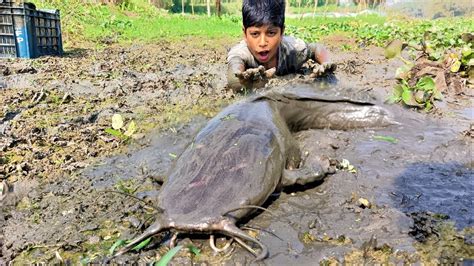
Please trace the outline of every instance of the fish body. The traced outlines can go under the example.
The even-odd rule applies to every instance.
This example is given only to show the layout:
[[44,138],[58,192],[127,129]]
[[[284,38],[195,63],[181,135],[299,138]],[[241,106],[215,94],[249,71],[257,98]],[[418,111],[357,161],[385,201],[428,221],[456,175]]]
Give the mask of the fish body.
[[311,128],[350,129],[360,127],[379,127],[391,124],[393,120],[385,109],[374,105],[366,99],[358,99],[322,92],[310,84],[297,84],[273,90],[234,104],[226,108],[207,123],[176,161],[162,187],[157,201],[158,205],[163,211],[152,225],[142,234],[134,239],[116,255],[122,254],[145,239],[163,230],[174,230],[180,232],[219,233],[242,240],[257,243],[262,251],[257,255],[257,260],[264,259],[269,253],[264,245],[241,230],[235,225],[239,220],[251,214],[256,209],[246,207],[253,205],[261,206],[274,191],[284,186],[312,182],[322,178],[330,171],[329,164],[323,164],[304,171],[298,170],[301,163],[301,153],[290,132]]

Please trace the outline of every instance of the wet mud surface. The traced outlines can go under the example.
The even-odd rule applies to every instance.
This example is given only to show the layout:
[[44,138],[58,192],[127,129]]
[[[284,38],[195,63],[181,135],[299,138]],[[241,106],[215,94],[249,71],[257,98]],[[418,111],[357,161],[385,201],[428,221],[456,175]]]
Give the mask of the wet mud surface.
[[[118,239],[129,239],[146,228],[158,214],[152,207],[160,189],[160,183],[173,163],[203,125],[226,105],[246,97],[225,91],[225,54],[232,41],[223,41],[219,44],[203,43],[190,48],[180,44],[139,45],[106,49],[74,51],[64,58],[44,58],[28,61],[1,61],[0,97],[3,104],[0,119],[0,177],[2,184],[0,223],[0,264],[6,262],[101,262]],[[347,160],[349,165],[315,184],[293,187],[273,196],[265,205],[270,211],[257,213],[244,222],[248,226],[263,229],[247,231],[269,247],[270,257],[260,264],[277,265],[313,265],[317,262],[342,262],[363,263],[386,262],[452,262],[474,259],[474,228],[472,198],[473,185],[472,128],[472,97],[464,95],[445,97],[437,111],[429,114],[397,106],[387,106],[399,124],[384,128],[345,131],[331,130],[306,130],[294,134],[309,161],[323,154],[339,161]],[[395,70],[402,62],[384,60],[382,49],[372,47],[349,52],[332,47],[339,68],[336,73],[340,86],[374,95],[381,103],[396,83]],[[214,254],[208,245],[207,236],[180,235],[179,240],[184,246],[191,242],[202,251],[198,256],[184,248],[172,262],[176,264],[204,263],[234,265],[250,264],[254,257],[235,243],[227,254]],[[116,259],[118,263],[157,261],[167,250],[170,235],[161,234],[140,252],[130,252]],[[129,140],[121,139],[104,132],[111,127],[111,116],[119,112],[127,123],[135,121],[138,129]],[[290,76],[270,81],[269,87],[308,77]],[[118,191],[139,197],[142,201],[111,191]]]

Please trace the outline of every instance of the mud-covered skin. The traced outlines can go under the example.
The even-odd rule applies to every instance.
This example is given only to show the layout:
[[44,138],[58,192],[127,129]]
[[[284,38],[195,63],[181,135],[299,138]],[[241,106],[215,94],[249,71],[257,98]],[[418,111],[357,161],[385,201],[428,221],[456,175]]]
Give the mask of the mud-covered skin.
[[[363,101],[352,101],[345,98],[326,98],[318,94],[317,87],[295,84],[293,89],[274,90],[228,107],[214,118],[202,129],[176,162],[163,186],[158,199],[158,205],[163,211],[159,218],[144,233],[133,240],[115,256],[122,254],[146,238],[165,229],[173,229],[177,231],[219,233],[260,244],[262,251],[256,260],[264,259],[268,254],[265,246],[236,227],[235,223],[240,219],[250,214],[255,209],[238,207],[263,204],[277,188],[283,185],[303,184],[321,179],[328,173],[329,169],[313,165],[309,171],[284,174],[300,165],[301,160],[299,148],[288,129],[327,128],[347,129],[370,126],[385,126],[391,121],[387,112],[383,109]],[[297,92],[300,86],[301,93]]]
[[336,84],[318,83],[307,83],[298,82],[296,83],[291,83],[258,96],[257,99],[268,99],[279,102],[282,117],[286,122],[291,131],[298,131],[311,128],[326,128],[338,130],[344,130],[365,127],[381,127],[397,123],[391,119],[391,115],[384,108],[374,105],[374,99],[365,93],[357,93],[355,89],[339,88]]
[[[295,168],[299,162],[299,153],[288,129],[276,109],[275,103],[261,100],[254,102],[243,102],[230,106],[209,122],[196,137],[194,141],[184,152],[177,161],[174,169],[165,183],[159,196],[158,205],[165,210],[165,215],[171,220],[187,223],[207,222],[208,217],[215,217],[223,214],[227,211],[243,205],[259,205],[263,203],[279,184],[285,164]],[[237,219],[244,217],[251,210],[240,210],[231,214]]]

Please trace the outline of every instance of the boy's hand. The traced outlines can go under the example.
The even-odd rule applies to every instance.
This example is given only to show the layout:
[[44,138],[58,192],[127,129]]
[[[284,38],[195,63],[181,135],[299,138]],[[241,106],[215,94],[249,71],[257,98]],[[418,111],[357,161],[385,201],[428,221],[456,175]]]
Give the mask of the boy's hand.
[[247,69],[244,71],[236,73],[235,76],[239,79],[240,83],[246,87],[250,88],[251,87],[263,87],[267,81],[269,79],[274,77],[276,70],[276,68],[272,68],[267,70],[266,71],[264,66],[260,66],[256,68],[251,68]]
[[329,62],[324,62],[326,63],[319,64],[315,64],[311,67],[313,67],[312,73],[310,75],[311,78],[315,78],[320,76],[324,74],[327,74],[332,73],[336,70],[337,66],[335,63]]
[[242,80],[247,81],[259,81],[257,80],[272,78],[277,70],[273,68],[267,70],[266,71],[264,66],[260,66],[256,68],[250,68],[242,72],[236,73],[236,77],[237,77]]

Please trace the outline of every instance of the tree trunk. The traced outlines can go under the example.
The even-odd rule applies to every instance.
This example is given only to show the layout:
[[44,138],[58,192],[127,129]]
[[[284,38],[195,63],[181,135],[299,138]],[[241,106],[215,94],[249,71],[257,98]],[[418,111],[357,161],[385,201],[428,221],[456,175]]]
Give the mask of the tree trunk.
[[221,15],[221,0],[216,0],[215,2],[216,8],[216,12],[219,18]]
[[211,16],[210,1],[211,0],[207,0],[207,12],[209,18]]
[[185,1],[185,0],[180,1],[182,2],[182,15],[184,15]]
[[314,3],[313,16],[314,17],[316,13],[318,2],[318,0],[314,0]]
[[191,3],[192,15],[194,15],[194,0],[191,0]]

